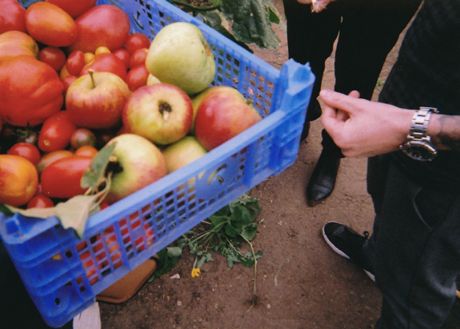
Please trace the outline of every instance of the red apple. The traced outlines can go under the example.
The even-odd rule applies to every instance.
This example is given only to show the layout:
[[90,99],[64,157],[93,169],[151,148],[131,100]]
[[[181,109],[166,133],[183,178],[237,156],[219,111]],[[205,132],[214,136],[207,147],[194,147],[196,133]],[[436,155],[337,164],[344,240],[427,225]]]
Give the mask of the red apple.
[[118,57],[113,54],[109,53],[104,54],[96,55],[95,60],[84,66],[80,74],[82,75],[87,73],[91,70],[98,72],[110,72],[120,77],[121,79],[126,80],[127,75],[126,68],[123,62]]
[[155,143],[162,145],[166,145],[177,141],[186,135],[189,131],[191,126],[193,113],[191,101],[188,95],[179,88],[173,85],[162,83],[149,86],[145,86],[140,88],[134,92],[128,101],[123,111],[123,123],[127,128],[131,132],[145,137]]
[[93,52],[99,47],[103,46],[109,48],[112,52],[122,47],[129,36],[130,24],[128,15],[122,10],[116,6],[112,5],[99,5],[88,10],[84,14],[77,18],[76,23],[78,27],[79,34],[76,42],[72,45],[72,49],[77,49],[86,52]]
[[198,108],[195,125],[195,133],[197,138],[206,149],[210,150],[222,144],[251,126],[262,119],[256,110],[246,102],[245,98],[234,88],[223,86],[209,88],[205,91]]
[[115,74],[107,72],[92,72],[89,74],[84,75],[76,80],[69,86],[66,96],[66,105],[67,111],[73,121],[77,126],[87,128],[110,128],[116,126],[120,120],[122,110],[130,94],[129,88],[123,80]]
[[163,154],[165,158],[168,172],[172,172],[187,165],[201,157],[206,154],[206,150],[204,148],[197,140],[197,139],[191,136],[187,136],[163,150]]
[[166,164],[163,156],[158,148],[146,139],[140,136],[132,134],[122,134],[113,139],[108,143],[117,143],[113,152],[114,161],[108,166],[120,169],[115,171],[112,177],[112,182],[107,200],[110,204],[156,181],[167,174]]

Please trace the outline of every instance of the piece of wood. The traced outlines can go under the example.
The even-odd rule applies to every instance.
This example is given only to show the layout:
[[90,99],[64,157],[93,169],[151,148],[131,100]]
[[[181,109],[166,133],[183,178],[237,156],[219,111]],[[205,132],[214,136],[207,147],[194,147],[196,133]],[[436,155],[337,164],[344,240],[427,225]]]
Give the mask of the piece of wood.
[[109,287],[100,293],[96,298],[98,301],[116,304],[124,303],[136,294],[147,280],[149,279],[156,269],[157,265],[155,260],[149,259],[141,265],[132,271]]

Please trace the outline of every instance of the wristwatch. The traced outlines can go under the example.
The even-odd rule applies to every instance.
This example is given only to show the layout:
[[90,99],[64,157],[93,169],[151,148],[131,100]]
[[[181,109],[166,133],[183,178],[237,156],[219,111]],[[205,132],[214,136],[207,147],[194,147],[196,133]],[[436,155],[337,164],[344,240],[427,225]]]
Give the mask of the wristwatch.
[[431,141],[431,137],[427,135],[427,129],[432,113],[439,113],[436,108],[428,107],[420,107],[414,114],[412,120],[409,133],[405,142],[400,147],[401,151],[406,155],[411,158],[418,161],[431,161],[437,156],[437,151]]

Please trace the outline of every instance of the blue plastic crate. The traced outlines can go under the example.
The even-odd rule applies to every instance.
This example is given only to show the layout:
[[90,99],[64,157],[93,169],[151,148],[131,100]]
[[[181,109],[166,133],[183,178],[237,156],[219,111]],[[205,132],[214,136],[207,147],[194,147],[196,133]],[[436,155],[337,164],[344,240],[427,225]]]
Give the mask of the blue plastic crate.
[[94,215],[88,221],[83,240],[79,240],[71,230],[64,230],[56,218],[45,220],[25,218],[19,215],[8,218],[0,216],[0,235],[30,295],[46,322],[53,327],[61,326],[94,302],[96,295],[221,208],[271,176],[280,173],[294,162],[298,153],[300,137],[314,79],[308,65],[301,65],[291,60],[286,62],[280,71],[274,68],[191,16],[163,0],[111,0],[98,3],[114,3],[130,15],[133,30],[145,33],[151,38],[164,26],[172,22],[185,21],[197,25],[203,32],[214,52],[217,65],[217,73],[214,84],[235,87],[251,101],[264,119],[252,127],[209,153],[194,163],[171,174]]

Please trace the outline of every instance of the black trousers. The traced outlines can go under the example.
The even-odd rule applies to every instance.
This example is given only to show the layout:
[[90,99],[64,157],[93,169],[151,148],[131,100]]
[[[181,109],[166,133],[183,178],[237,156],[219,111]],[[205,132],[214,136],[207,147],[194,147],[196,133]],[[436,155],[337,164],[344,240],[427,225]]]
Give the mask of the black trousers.
[[376,329],[438,329],[444,325],[456,299],[456,283],[460,267],[460,191],[446,191],[441,188],[425,187],[422,182],[415,181],[408,176],[389,155],[369,159],[368,170],[368,190],[373,198],[376,214],[373,233],[363,249],[369,263],[373,266],[377,284],[382,292],[383,298],[381,315]]
[[[358,90],[363,98],[370,99],[386,57],[395,44],[401,32],[414,14],[422,0],[338,0],[331,2],[327,9],[319,13],[311,13],[310,5],[301,5],[295,0],[284,0],[285,16],[286,14],[289,57],[303,64],[309,62],[312,70],[316,77],[312,95],[307,114],[307,122],[318,118],[322,112],[316,99],[320,91],[326,60],[332,53],[335,41],[338,37],[335,59],[335,91],[347,94],[353,90]],[[327,133],[323,131],[323,147],[338,151],[334,143]]]

